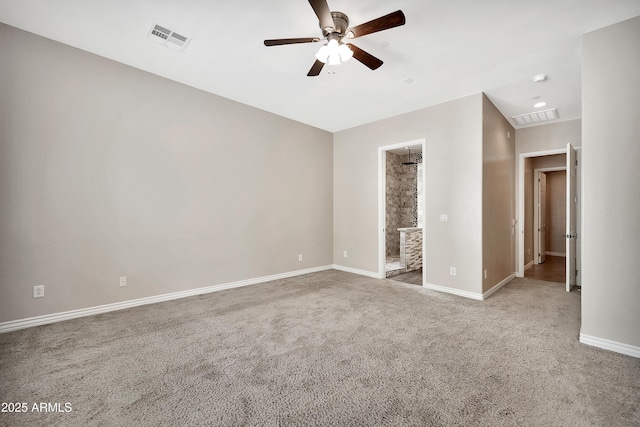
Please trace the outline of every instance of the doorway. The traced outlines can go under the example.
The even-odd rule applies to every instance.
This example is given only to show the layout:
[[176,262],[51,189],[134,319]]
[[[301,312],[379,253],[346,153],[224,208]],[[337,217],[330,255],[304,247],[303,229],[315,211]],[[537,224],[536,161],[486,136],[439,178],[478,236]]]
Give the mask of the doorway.
[[[534,187],[533,196],[533,209],[527,207],[527,200],[525,200],[525,224],[528,223],[526,216],[532,212],[534,217],[533,222],[533,265],[529,264],[524,273],[524,277],[554,282],[564,283],[566,278],[566,253],[565,249],[566,221],[566,166],[558,167],[535,168],[536,164],[542,163],[547,164],[553,163],[554,158],[532,158]],[[566,163],[566,155],[557,155],[555,161],[559,163]]]
[[422,161],[425,150],[425,139],[384,146],[379,148],[379,166],[378,170],[379,192],[378,199],[379,217],[379,269],[378,274],[380,278],[386,278],[424,286],[425,282],[425,257],[426,249],[424,212],[426,207],[426,198],[423,190],[426,189],[426,177],[425,162]]
[[[580,175],[575,149],[568,143],[566,149],[551,150],[542,152],[525,153],[519,154],[518,191],[518,221],[520,225],[518,232],[517,259],[517,276],[522,277],[536,276],[553,277],[552,281],[565,282],[567,291],[575,285],[580,285],[579,267],[580,261],[580,247],[576,244],[577,234],[575,230],[579,227],[580,217],[578,200]],[[552,190],[555,194],[556,203],[550,202],[548,197],[540,201],[540,187],[546,188],[546,193],[550,191],[549,177],[552,177]],[[546,213],[546,218],[540,215],[540,209],[546,202],[551,205],[542,210]],[[554,222],[553,230],[549,230],[550,221]],[[565,273],[564,279],[561,278],[561,267]],[[547,178],[546,186],[541,182]],[[564,203],[557,202],[558,196]]]

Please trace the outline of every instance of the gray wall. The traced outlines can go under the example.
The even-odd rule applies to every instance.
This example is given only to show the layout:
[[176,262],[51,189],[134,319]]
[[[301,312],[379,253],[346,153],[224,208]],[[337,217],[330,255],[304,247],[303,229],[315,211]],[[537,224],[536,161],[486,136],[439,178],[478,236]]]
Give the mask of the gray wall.
[[[230,101],[16,29],[0,24],[0,262],[0,322],[7,321],[332,264],[332,134]],[[45,284],[46,298],[32,299],[32,286]],[[118,287],[118,276],[128,276],[128,286]]]
[[581,144],[581,119],[553,123],[526,128],[516,129],[516,157],[522,153],[559,149],[566,149],[566,144],[571,142],[574,147],[579,147]]
[[583,39],[582,63],[583,133],[583,215],[582,240],[583,256],[582,323],[581,334],[640,347],[640,286],[638,280],[638,261],[640,257],[640,198],[637,193],[640,186],[640,169],[637,164],[640,159],[640,74],[640,16],[585,35]]
[[483,292],[486,292],[515,272],[515,230],[511,220],[516,219],[515,200],[515,132],[513,128],[486,96],[483,95],[483,123],[482,138],[483,142],[482,165],[482,231],[483,267],[487,272],[487,277],[483,279]]
[[[481,294],[482,243],[482,93],[468,97],[343,131],[334,134],[334,263],[345,267],[378,273],[378,147],[426,138],[426,150],[423,154],[424,172],[426,176],[425,204],[426,276],[428,283]],[[447,213],[449,222],[439,222],[440,213]],[[457,276],[449,276],[449,266],[457,267]],[[348,258],[343,258],[343,251],[348,251]]]

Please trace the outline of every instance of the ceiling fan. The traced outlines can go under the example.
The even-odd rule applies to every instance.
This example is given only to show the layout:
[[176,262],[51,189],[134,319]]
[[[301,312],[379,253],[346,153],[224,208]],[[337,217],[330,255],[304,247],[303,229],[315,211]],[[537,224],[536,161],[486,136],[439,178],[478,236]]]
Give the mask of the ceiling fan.
[[346,41],[369,34],[400,26],[405,24],[405,15],[399,10],[349,29],[349,19],[344,13],[330,10],[326,0],[308,0],[319,20],[319,25],[322,31],[323,37],[276,39],[264,40],[265,46],[273,46],[303,43],[313,43],[327,40],[316,54],[316,60],[306,76],[318,76],[325,64],[336,65],[353,57],[372,70],[379,68],[384,63],[379,59],[350,43],[346,43]]

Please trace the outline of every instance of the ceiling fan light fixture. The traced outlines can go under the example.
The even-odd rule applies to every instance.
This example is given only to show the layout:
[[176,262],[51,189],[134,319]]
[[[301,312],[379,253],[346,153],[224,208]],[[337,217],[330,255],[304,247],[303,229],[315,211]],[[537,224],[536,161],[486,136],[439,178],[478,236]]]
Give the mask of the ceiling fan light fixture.
[[343,44],[341,45],[336,38],[330,38],[327,44],[322,46],[318,51],[315,56],[318,61],[332,65],[338,65],[346,61],[353,56],[353,53],[349,47]]
[[327,48],[329,49],[330,53],[330,55],[334,53],[339,49],[339,45],[338,40],[334,38],[330,38],[327,44]]
[[329,56],[329,51],[328,46],[325,45],[321,46],[317,53],[315,55],[316,59],[322,63],[326,63]]
[[353,51],[346,44],[342,44],[339,48],[339,53],[341,62],[345,62],[349,60],[353,55]]

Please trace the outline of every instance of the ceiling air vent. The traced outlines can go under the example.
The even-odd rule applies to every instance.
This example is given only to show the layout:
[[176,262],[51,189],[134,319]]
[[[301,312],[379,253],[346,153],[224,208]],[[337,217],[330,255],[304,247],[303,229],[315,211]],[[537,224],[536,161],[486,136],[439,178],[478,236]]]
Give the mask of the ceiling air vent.
[[156,24],[152,24],[148,33],[147,34],[147,38],[153,41],[178,51],[182,52],[185,48],[191,39],[164,27]]
[[559,117],[557,112],[557,108],[550,109],[534,112],[513,116],[511,117],[517,125],[526,125],[535,124],[552,120],[558,119]]

